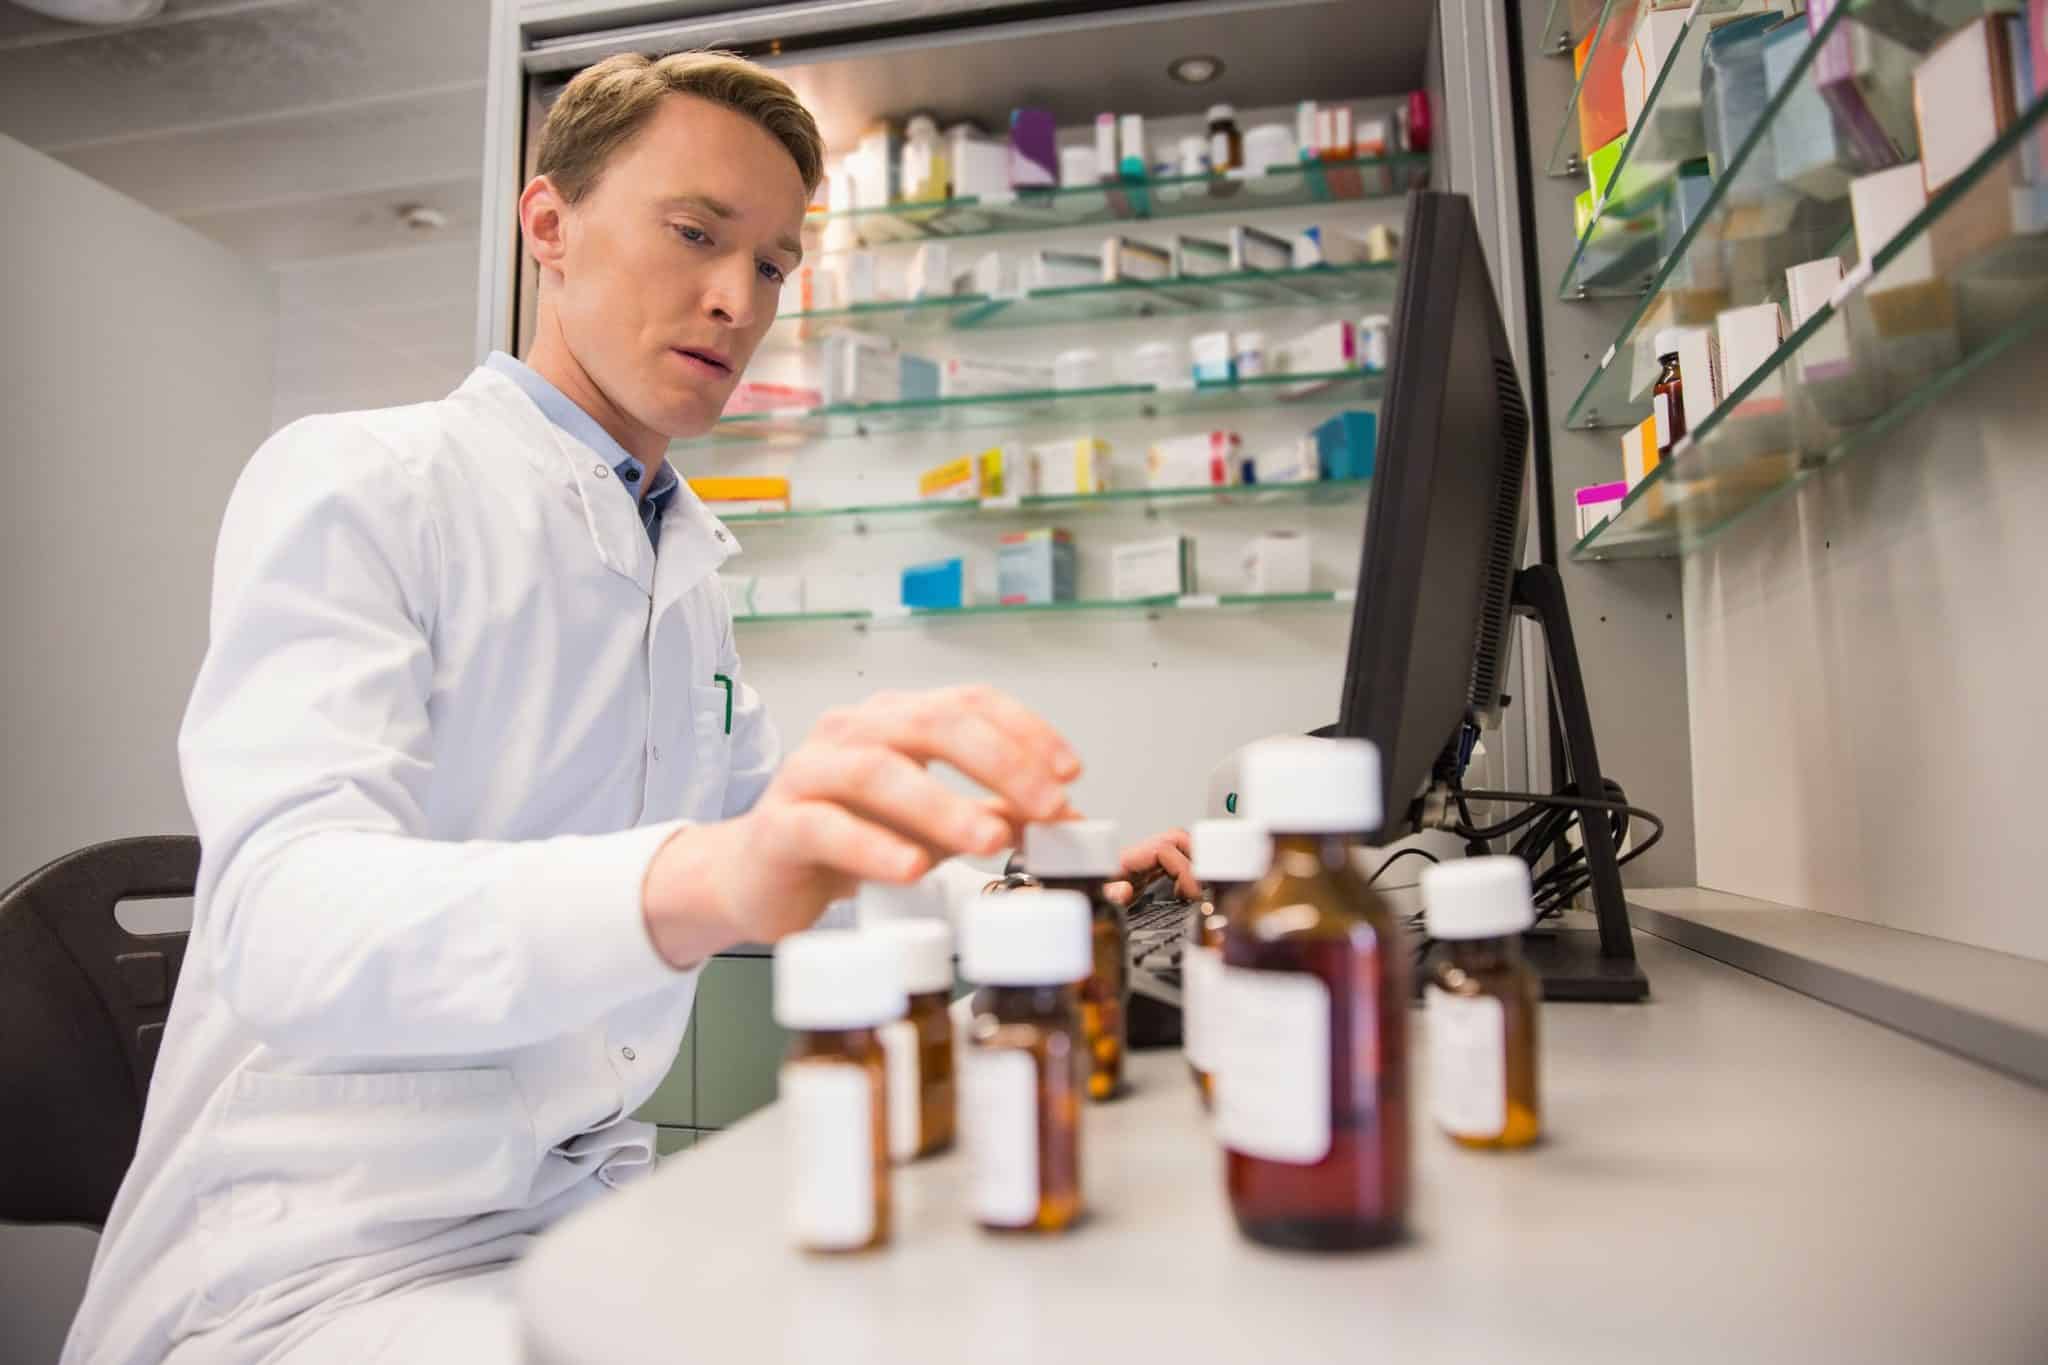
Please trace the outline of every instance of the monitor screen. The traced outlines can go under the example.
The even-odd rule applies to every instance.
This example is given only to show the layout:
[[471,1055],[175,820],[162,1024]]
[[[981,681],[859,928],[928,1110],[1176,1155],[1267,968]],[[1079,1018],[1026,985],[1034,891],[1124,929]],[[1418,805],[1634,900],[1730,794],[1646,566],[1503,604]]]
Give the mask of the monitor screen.
[[1469,202],[1463,195],[1417,191],[1409,200],[1386,398],[1383,403],[1337,734],[1373,740],[1382,754],[1383,841],[1409,831],[1411,804],[1423,793],[1441,757],[1460,765],[1467,754],[1454,748],[1468,719],[1486,718],[1497,710],[1507,665],[1509,598],[1518,559],[1530,423]]

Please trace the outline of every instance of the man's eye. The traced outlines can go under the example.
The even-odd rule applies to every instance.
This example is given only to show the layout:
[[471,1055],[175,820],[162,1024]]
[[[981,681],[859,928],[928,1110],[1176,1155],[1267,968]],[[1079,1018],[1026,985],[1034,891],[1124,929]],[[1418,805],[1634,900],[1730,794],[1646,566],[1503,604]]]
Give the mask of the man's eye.
[[758,268],[763,278],[773,283],[780,283],[785,279],[784,271],[778,266],[771,262],[763,261]]
[[701,243],[709,240],[700,228],[684,224],[676,226],[675,230],[684,240],[694,243]]

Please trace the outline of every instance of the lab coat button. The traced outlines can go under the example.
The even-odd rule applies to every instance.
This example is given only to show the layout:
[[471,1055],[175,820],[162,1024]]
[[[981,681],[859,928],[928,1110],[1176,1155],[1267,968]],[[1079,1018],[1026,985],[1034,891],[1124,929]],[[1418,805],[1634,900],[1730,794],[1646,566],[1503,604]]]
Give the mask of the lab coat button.
[[594,466],[592,472],[594,476],[601,479],[609,476],[610,470],[601,463]]
[[653,759],[657,761],[661,760],[661,751],[659,746],[654,746],[651,751]]
[[621,1047],[621,1054],[624,1059],[630,1062],[636,1060],[637,1056],[635,1049],[629,1046]]

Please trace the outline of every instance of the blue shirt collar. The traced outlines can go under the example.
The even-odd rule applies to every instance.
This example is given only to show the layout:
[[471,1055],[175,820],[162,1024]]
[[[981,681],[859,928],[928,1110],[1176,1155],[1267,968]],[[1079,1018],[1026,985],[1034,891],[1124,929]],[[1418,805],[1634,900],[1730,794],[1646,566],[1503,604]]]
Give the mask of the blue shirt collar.
[[665,460],[644,498],[640,493],[641,481],[646,478],[646,466],[622,447],[599,423],[538,372],[507,353],[492,351],[484,365],[513,381],[557,428],[591,448],[612,468],[626,494],[635,500],[636,508],[652,542],[657,541],[661,518],[674,498],[680,482],[672,462]]

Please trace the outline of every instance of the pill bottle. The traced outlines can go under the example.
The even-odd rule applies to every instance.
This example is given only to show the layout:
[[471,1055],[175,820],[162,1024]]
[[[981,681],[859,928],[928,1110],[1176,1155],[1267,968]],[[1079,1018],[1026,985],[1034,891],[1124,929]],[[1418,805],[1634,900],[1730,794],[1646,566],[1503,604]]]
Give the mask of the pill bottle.
[[1097,162],[1097,178],[1101,181],[1114,181],[1120,177],[1120,162],[1118,150],[1119,134],[1119,122],[1115,113],[1105,112],[1097,115],[1094,127],[1094,145]]
[[1079,892],[1091,903],[1092,967],[1080,990],[1083,1033],[1088,1052],[1087,1094],[1094,1100],[1108,1100],[1122,1093],[1129,984],[1126,920],[1122,909],[1104,896],[1105,886],[1121,874],[1115,822],[1103,820],[1075,820],[1027,824],[1024,834],[1024,866],[1046,889]]
[[1184,1052],[1204,1107],[1212,1103],[1214,1046],[1211,1034],[1215,1020],[1224,934],[1228,915],[1271,864],[1271,841],[1263,828],[1241,819],[1214,819],[1197,822],[1189,831],[1193,875],[1203,886],[1203,895],[1189,919],[1181,969]]
[[889,1239],[890,1196],[885,1065],[878,1029],[904,1015],[906,1001],[887,943],[858,931],[826,930],[793,935],[777,945],[774,956],[773,1011],[776,1022],[794,1035],[778,1080],[789,1162],[788,1205],[791,1233],[798,1247],[817,1252],[853,1252],[883,1246]]
[[1541,1131],[1538,1083],[1540,981],[1521,955],[1520,936],[1534,921],[1528,866],[1517,857],[1493,856],[1460,860],[1426,868],[1420,878],[1427,933],[1440,944],[1425,985],[1430,1112],[1437,1125],[1463,1147],[1495,1149],[1518,1148],[1537,1141]]
[[1002,1231],[1062,1232],[1082,1213],[1081,1121],[1086,1063],[1077,986],[1091,972],[1090,902],[1076,892],[1047,890],[1029,894],[983,895],[962,913],[962,974],[977,985],[960,1068],[962,1136],[970,1167],[970,1197],[975,1218],[985,1228]]
[[1242,135],[1232,105],[1220,103],[1211,107],[1208,112],[1208,158],[1210,171],[1218,175],[1244,165],[1244,151]]
[[1236,377],[1241,380],[1263,376],[1266,372],[1266,346],[1263,331],[1243,331],[1235,334],[1235,353]]
[[1241,1233],[1256,1242],[1307,1249],[1353,1249],[1397,1240],[1403,1233],[1409,1194],[1406,951],[1391,910],[1352,867],[1351,847],[1381,824],[1380,767],[1376,749],[1367,741],[1291,738],[1262,741],[1245,750],[1243,815],[1272,832],[1272,862],[1226,924],[1215,1081],[1217,1133],[1225,1149],[1228,1196]]
[[952,1023],[948,1011],[953,981],[952,933],[945,921],[929,918],[902,918],[877,922],[862,931],[880,936],[889,945],[906,997],[906,1016],[882,1027],[879,1036],[883,1048],[888,1094],[890,1158],[901,1163],[947,1149],[954,1140],[956,1105]]
[[1680,364],[1678,330],[1667,328],[1659,331],[1654,340],[1660,371],[1653,387],[1653,411],[1655,436],[1659,461],[1669,460],[1673,445],[1687,433],[1683,397],[1683,382]]
[[1119,119],[1120,178],[1129,181],[1143,181],[1148,177],[1149,165],[1144,118],[1138,114],[1123,114]]

